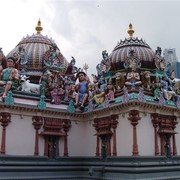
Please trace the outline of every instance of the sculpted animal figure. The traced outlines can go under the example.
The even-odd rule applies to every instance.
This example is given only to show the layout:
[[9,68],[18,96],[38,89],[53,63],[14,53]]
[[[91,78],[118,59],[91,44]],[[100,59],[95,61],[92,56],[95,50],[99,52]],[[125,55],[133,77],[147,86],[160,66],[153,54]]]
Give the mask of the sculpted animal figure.
[[21,75],[20,77],[21,85],[21,91],[23,91],[27,92],[32,93],[32,92],[38,94],[40,93],[40,85],[38,84],[30,83],[30,80],[27,79],[30,78],[25,75]]

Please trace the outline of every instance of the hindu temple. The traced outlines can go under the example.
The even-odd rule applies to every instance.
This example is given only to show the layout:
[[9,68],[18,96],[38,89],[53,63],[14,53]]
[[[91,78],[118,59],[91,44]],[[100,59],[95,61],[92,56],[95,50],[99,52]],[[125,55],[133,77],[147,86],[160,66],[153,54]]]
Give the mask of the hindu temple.
[[1,97],[0,102],[0,170],[0,179],[105,179],[109,180],[130,179],[180,179],[180,126],[179,122],[180,112],[180,82],[175,77],[175,73],[171,64],[166,62],[162,54],[162,50],[159,46],[155,51],[142,39],[134,36],[135,31],[133,25],[129,24],[126,38],[119,41],[110,54],[105,49],[102,53],[102,58],[96,62],[95,66],[97,73],[90,78],[83,68],[76,66],[75,54],[69,62],[53,39],[43,35],[43,29],[40,19],[35,28],[36,33],[25,37],[5,56],[3,52],[3,43],[0,52],[0,59],[1,63],[0,70],[1,75],[0,84]]

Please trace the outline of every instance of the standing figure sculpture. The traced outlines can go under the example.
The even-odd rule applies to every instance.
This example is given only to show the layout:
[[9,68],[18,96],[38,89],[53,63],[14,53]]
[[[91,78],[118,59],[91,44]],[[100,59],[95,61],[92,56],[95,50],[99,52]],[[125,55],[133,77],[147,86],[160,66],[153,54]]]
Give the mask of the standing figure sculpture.
[[107,85],[106,94],[106,98],[110,101],[114,99],[114,94],[115,90],[112,82],[112,79],[109,79],[109,81]]
[[22,66],[26,64],[27,64],[28,60],[28,56],[27,52],[26,52],[24,47],[23,46],[19,46],[18,51],[18,61]]
[[77,75],[78,80],[79,78],[79,82],[76,87],[77,87],[77,92],[75,100],[76,102],[75,101],[75,106],[78,106],[79,105],[81,110],[85,109],[84,108],[84,106],[86,102],[88,99],[88,89],[89,79],[88,79],[86,74],[84,72],[79,72]]
[[153,81],[152,86],[154,98],[155,100],[159,100],[161,92],[161,86],[162,86],[160,77],[156,76],[155,81]]
[[2,96],[3,100],[7,95],[7,92],[12,88],[14,88],[18,86],[19,76],[18,71],[15,67],[14,69],[15,63],[15,59],[13,57],[9,57],[7,60],[7,68],[3,69],[2,73],[1,71],[0,80],[1,78],[0,82],[0,86],[3,86],[4,88]]

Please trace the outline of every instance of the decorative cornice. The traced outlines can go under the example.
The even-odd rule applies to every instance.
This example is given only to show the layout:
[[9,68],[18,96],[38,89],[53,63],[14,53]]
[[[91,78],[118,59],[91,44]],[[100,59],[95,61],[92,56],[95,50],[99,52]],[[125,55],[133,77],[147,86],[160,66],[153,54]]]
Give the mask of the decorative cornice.
[[118,116],[116,115],[112,115],[104,117],[96,118],[94,120],[93,126],[94,126],[96,131],[97,131],[96,135],[99,136],[107,135],[110,136],[113,134],[111,130],[111,128],[115,129],[117,126],[118,122],[117,120]]
[[111,106],[104,108],[94,110],[94,111],[82,113],[77,112],[75,113],[69,113],[65,110],[58,109],[48,108],[44,110],[40,110],[36,107],[35,106],[25,105],[15,104],[12,106],[7,106],[2,103],[0,103],[0,111],[7,111],[16,114],[22,114],[23,111],[27,113],[27,115],[33,114],[38,115],[40,114],[41,116],[46,117],[61,117],[65,119],[75,120],[79,121],[92,120],[97,117],[103,117],[116,114],[117,115],[127,113],[134,108],[140,112],[155,113],[171,115],[175,115],[176,117],[180,117],[180,109],[175,107],[165,106],[161,106],[161,105],[144,102],[134,101],[132,101],[127,103],[115,104]]
[[175,134],[176,132],[174,131],[176,127],[177,122],[178,124],[177,117],[173,115],[168,115],[156,113],[152,113],[151,115],[152,121],[154,128],[159,128],[158,133],[161,134]]

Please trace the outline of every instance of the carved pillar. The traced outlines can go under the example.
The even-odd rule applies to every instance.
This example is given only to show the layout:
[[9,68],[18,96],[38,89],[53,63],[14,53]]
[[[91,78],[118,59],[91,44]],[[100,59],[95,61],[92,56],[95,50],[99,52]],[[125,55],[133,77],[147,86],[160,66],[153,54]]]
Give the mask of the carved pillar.
[[43,123],[43,121],[42,117],[37,116],[33,116],[32,118],[32,122],[34,123],[32,123],[36,132],[35,133],[35,142],[34,155],[39,155],[39,133],[38,132],[41,127]]
[[108,137],[107,142],[107,156],[111,156],[111,139],[112,138]]
[[[159,128],[158,133],[160,134],[161,140],[161,155],[166,155],[166,157],[171,157],[171,155],[176,154],[177,154],[176,147],[175,136],[173,136],[177,133],[174,131],[177,123],[176,117],[174,116],[172,116],[161,114],[158,115],[160,121],[159,124]],[[171,141],[172,138],[172,142]],[[172,143],[172,147],[171,146]]]
[[44,156],[48,156],[48,137],[46,136],[43,138],[45,139],[44,148]]
[[154,152],[155,156],[159,155],[159,150],[158,139],[158,135],[157,130],[159,122],[158,115],[157,113],[152,113],[154,114],[151,114],[152,121],[154,129]]
[[10,113],[2,112],[0,113],[1,119],[0,117],[1,126],[3,127],[2,132],[1,148],[1,154],[5,154],[6,152],[6,128],[11,120],[10,121],[11,117]]
[[[177,151],[176,142],[175,135],[174,133],[172,137],[173,149],[173,153],[172,151],[173,155],[177,155]],[[177,123],[178,125],[178,122],[176,116],[173,122],[172,121],[173,126],[173,130],[175,130],[176,126]]]
[[98,136],[99,128],[98,120],[96,119],[94,119],[94,122],[93,126],[94,126],[97,133],[96,136],[97,136],[96,141],[96,152],[95,154],[98,158],[100,155],[100,137]]
[[68,156],[68,137],[67,139],[68,135],[69,134],[67,134],[71,126],[71,121],[69,120],[64,120],[63,123],[63,129],[65,133],[64,140],[64,156]]
[[[113,155],[117,155],[116,144],[116,128],[118,123],[117,118],[119,116],[115,115],[111,115],[109,116],[98,118],[96,118],[95,117],[93,126],[95,127],[97,139],[96,140],[96,156],[98,156],[100,155],[99,150],[100,152],[100,138],[101,140],[101,154],[102,158],[105,158],[107,156],[111,156],[112,152],[110,151],[113,150],[113,154]],[[111,145],[111,141],[113,144],[113,149],[112,149]],[[113,128],[113,133],[112,131]],[[112,137],[113,134],[113,139]],[[104,156],[103,154],[104,152]]]
[[100,140],[99,136],[97,136],[96,143],[96,156],[100,157],[98,156],[100,156],[99,150],[100,152]]
[[165,156],[165,138],[163,134],[160,135],[161,139],[161,155],[164,156]]
[[112,126],[111,124],[113,131],[113,153],[112,151],[113,155],[113,156],[117,156],[117,151],[116,138],[116,130],[118,122],[116,119],[119,117],[117,116],[116,115],[112,121]]
[[137,132],[136,127],[138,123],[138,122],[141,118],[139,116],[139,111],[137,110],[131,110],[129,113],[128,121],[129,119],[131,122],[132,127],[133,125],[133,149],[132,153],[134,157],[135,156],[139,155],[138,149],[137,136]]

